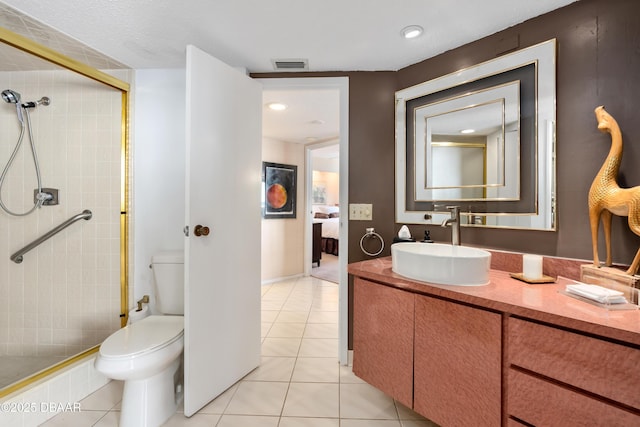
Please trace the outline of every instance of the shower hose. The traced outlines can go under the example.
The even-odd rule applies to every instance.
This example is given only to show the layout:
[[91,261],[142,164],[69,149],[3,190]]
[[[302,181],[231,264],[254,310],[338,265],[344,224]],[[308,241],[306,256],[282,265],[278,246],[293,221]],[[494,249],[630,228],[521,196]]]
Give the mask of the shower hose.
[[[42,191],[41,176],[35,145],[29,113],[27,108],[19,107],[23,110],[26,121],[20,120],[21,128],[19,136],[15,147],[11,155],[0,176],[0,208],[9,214],[15,216],[26,216],[41,206],[52,196]],[[17,213],[10,210],[5,204],[2,199],[2,191],[7,174],[19,151],[23,141],[26,128],[28,135],[37,178],[37,194],[35,203],[28,211],[21,213]]]

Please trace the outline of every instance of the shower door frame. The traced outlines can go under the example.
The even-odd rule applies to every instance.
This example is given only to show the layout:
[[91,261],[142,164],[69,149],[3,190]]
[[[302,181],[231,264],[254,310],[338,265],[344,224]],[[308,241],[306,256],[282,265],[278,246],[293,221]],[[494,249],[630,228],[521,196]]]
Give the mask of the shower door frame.
[[[121,155],[120,224],[120,290],[121,300],[120,309],[121,327],[126,326],[128,309],[128,248],[129,222],[129,99],[130,87],[128,83],[31,40],[4,28],[0,27],[0,42],[73,72],[120,91],[122,106],[120,151]],[[99,343],[90,348],[32,375],[26,377],[0,390],[0,398],[15,392],[60,370],[98,351]]]

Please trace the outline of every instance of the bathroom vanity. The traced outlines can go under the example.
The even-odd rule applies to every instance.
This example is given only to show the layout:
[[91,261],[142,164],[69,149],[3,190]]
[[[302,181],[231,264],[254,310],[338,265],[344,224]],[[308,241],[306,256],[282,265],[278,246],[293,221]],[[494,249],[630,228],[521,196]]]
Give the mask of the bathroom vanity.
[[640,425],[640,310],[608,310],[559,293],[567,283],[531,285],[512,279],[507,272],[490,270],[490,284],[483,286],[459,286],[430,284],[405,278],[393,272],[389,257],[349,264],[349,274],[354,275],[353,314],[353,371],[358,376],[408,407],[442,426],[606,425],[613,426]]

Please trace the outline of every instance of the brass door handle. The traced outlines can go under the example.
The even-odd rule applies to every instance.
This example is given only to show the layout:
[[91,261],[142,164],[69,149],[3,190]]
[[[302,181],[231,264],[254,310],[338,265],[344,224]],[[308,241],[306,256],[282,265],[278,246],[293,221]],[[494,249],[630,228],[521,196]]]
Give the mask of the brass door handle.
[[195,226],[194,232],[195,236],[208,236],[210,232],[210,231],[209,227],[200,225],[199,224]]

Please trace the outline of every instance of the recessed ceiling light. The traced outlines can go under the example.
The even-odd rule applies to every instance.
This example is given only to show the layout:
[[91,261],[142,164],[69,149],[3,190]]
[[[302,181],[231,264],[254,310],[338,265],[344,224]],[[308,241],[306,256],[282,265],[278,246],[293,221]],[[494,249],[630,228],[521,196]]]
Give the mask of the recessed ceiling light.
[[404,38],[408,39],[412,39],[420,36],[423,32],[424,31],[422,27],[417,25],[411,25],[402,29],[401,33]]
[[470,134],[475,132],[475,130],[473,129],[465,129],[460,131],[461,134]]
[[282,111],[286,109],[288,107],[285,104],[276,102],[272,102],[272,103],[267,104],[268,108],[275,111]]

